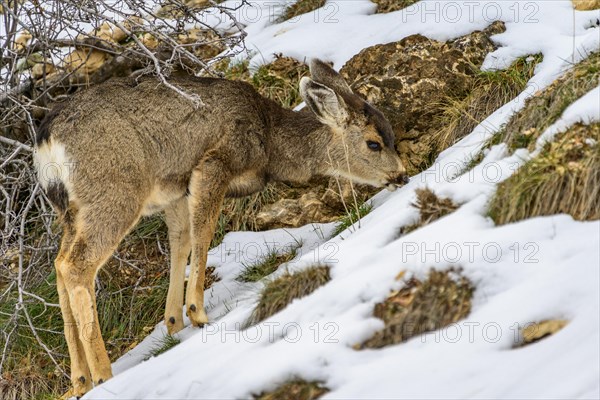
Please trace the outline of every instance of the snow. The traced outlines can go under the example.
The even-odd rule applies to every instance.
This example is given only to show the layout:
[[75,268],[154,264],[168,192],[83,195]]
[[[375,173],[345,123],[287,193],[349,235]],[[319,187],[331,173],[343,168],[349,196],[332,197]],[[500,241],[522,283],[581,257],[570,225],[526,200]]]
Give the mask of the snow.
[[[89,393],[85,399],[150,399],[245,398],[273,388],[293,377],[324,381],[331,391],[323,398],[600,398],[600,328],[599,309],[600,222],[575,222],[570,216],[562,215],[531,219],[497,228],[486,214],[486,207],[497,186],[533,155],[522,149],[511,154],[505,145],[494,146],[471,172],[460,173],[489,137],[523,106],[525,99],[548,85],[571,65],[600,47],[599,28],[588,28],[599,12],[574,12],[569,1],[516,2],[454,2],[462,12],[459,21],[429,10],[443,10],[449,2],[422,1],[402,11],[381,15],[374,14],[374,6],[368,0],[329,2],[318,12],[276,25],[265,10],[282,11],[265,0],[252,3],[260,17],[242,19],[249,34],[247,41],[254,65],[269,61],[275,52],[299,58],[321,57],[334,62],[337,68],[365,47],[399,40],[416,32],[437,40],[448,40],[488,26],[490,22],[482,11],[485,6],[499,10],[508,30],[494,37],[502,46],[486,58],[485,68],[504,68],[518,57],[541,52],[545,57],[525,91],[477,126],[472,133],[440,155],[433,166],[396,192],[381,192],[372,199],[374,210],[353,227],[330,239],[334,225],[313,224],[297,229],[262,232],[237,232],[228,234],[222,245],[210,252],[208,265],[215,265],[221,280],[204,294],[211,324],[203,329],[187,327],[177,335],[183,342],[160,356],[142,362],[155,341],[167,333],[161,322],[147,339],[113,365],[115,377]],[[431,268],[442,270],[457,266],[476,286],[471,315],[456,324],[384,349],[355,351],[353,347],[382,327],[382,322],[372,317],[373,306],[403,284],[394,278],[402,271],[423,279]],[[300,245],[298,256],[270,277],[322,263],[331,267],[332,281],[253,328],[240,329],[249,316],[266,281],[244,284],[235,280],[247,264],[274,248],[279,250]],[[409,234],[399,235],[400,228],[416,221],[418,212],[412,207],[416,189],[425,187],[462,205],[455,212]],[[598,87],[570,106],[544,135],[545,141],[577,121],[598,121]],[[513,349],[519,328],[544,319],[565,319],[571,321],[563,330],[537,344]],[[325,21],[326,9],[334,3],[336,24]],[[211,23],[225,30],[228,21],[212,16]]]
[[[325,6],[311,14],[306,14],[280,24],[273,24],[278,10],[273,4],[291,3],[258,0],[234,13],[247,27],[248,37],[245,44],[254,54],[251,64],[255,65],[270,62],[275,54],[282,53],[299,59],[319,57],[333,62],[339,68],[352,57],[363,49],[373,45],[394,42],[413,34],[421,34],[435,40],[449,40],[486,27],[496,20],[505,21],[507,31],[494,37],[502,47],[488,56],[484,67],[491,68],[506,68],[518,57],[542,51],[547,59],[546,63],[555,63],[561,60],[578,61],[572,58],[572,52],[592,37],[598,42],[598,34],[585,28],[600,15],[599,11],[575,12],[570,1],[535,2],[527,1],[501,2],[485,1],[472,2],[466,1],[422,1],[397,12],[385,14],[374,14],[376,6],[368,0],[328,1]],[[229,23],[223,14],[216,20],[207,19],[208,23],[224,28]],[[239,6],[240,0],[230,0],[222,4],[231,7]],[[542,72],[537,79],[553,79]]]

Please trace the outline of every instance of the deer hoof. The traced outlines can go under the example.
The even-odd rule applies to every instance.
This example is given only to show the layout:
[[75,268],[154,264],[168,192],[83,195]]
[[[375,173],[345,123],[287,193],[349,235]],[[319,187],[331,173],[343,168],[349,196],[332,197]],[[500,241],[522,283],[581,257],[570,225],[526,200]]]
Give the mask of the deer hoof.
[[172,335],[182,330],[184,326],[183,321],[181,317],[177,318],[172,316],[165,320],[165,322],[169,335]]
[[111,378],[112,378],[112,373],[108,372],[109,373],[101,373],[99,378],[98,376],[97,379],[94,379],[94,386],[96,386],[100,385],[104,383]]
[[187,313],[190,320],[193,326],[202,326],[207,323],[208,323],[208,318],[203,308],[198,308],[194,305],[192,304],[189,308]]
[[91,380],[84,376],[80,376],[80,377],[72,379],[72,388],[67,391],[61,398],[62,399],[80,398],[81,397],[90,390],[92,389]]

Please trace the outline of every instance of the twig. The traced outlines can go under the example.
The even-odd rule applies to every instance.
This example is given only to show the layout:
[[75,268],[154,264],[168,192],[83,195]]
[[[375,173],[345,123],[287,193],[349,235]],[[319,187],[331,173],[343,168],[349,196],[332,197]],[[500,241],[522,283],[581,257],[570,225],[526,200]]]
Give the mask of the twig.
[[16,306],[17,310],[22,310],[26,318],[32,333],[38,343],[44,350],[60,372],[66,377],[68,376],[54,357],[51,351],[41,339],[38,334],[29,314],[23,300],[24,291],[22,282],[23,272],[23,246],[24,248],[23,240],[25,236],[25,224],[27,215],[34,202],[35,197],[40,187],[38,182],[34,188],[30,196],[30,198],[23,212],[21,219],[21,224],[19,240],[19,251],[18,274],[17,280],[18,292],[18,302]]

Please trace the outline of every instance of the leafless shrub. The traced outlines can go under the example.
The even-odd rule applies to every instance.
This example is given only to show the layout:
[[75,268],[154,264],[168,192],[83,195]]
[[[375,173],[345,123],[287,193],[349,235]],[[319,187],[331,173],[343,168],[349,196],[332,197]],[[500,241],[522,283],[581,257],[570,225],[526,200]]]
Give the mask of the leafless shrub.
[[[37,127],[55,101],[115,76],[135,78],[151,73],[167,87],[202,108],[202,99],[169,83],[168,76],[178,70],[198,75],[221,76],[213,65],[224,59],[245,51],[243,26],[235,19],[236,8],[227,7],[216,1],[169,0],[167,4],[158,0],[82,0],[40,1],[0,0],[0,224],[2,228],[0,245],[0,382],[10,363],[15,363],[9,350],[25,327],[28,336],[34,338],[45,359],[53,364],[56,377],[65,377],[60,347],[45,340],[46,332],[37,325],[37,316],[59,306],[35,288],[52,287],[49,277],[53,270],[52,261],[57,250],[59,232],[53,225],[53,210],[37,182],[32,167],[32,158]],[[144,285],[141,276],[133,285]],[[43,313],[31,315],[33,307]],[[236,7],[242,7],[247,3],[243,0]]]

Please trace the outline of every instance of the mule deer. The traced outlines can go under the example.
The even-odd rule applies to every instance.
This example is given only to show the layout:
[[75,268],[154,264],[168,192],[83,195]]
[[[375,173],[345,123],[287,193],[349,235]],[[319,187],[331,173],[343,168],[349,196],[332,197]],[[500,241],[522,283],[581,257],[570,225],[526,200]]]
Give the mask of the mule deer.
[[74,395],[80,395],[111,377],[111,367],[101,335],[96,308],[94,284],[96,273],[140,217],[164,210],[168,228],[171,253],[170,283],[166,301],[165,322],[169,332],[174,333],[183,328],[183,307],[185,268],[191,251],[190,274],[185,297],[188,317],[194,326],[209,322],[204,310],[205,262],[222,203],[226,196],[244,196],[259,191],[272,181],[306,182],[315,175],[342,176],[361,183],[392,189],[407,182],[408,178],[394,147],[394,135],[390,124],[379,111],[353,93],[342,77],[325,63],[315,59],[311,64],[312,79],[305,77],[300,81],[300,91],[311,112],[292,112],[261,96],[249,84],[221,79],[174,76],[171,81],[183,89],[200,96],[206,106],[196,109],[182,97],[163,87],[153,77],[134,82],[127,79],[115,79],[81,92],[55,108],[39,127],[35,158],[40,182],[62,222],[63,237],[55,263],[59,296],[71,362],[71,377]]

